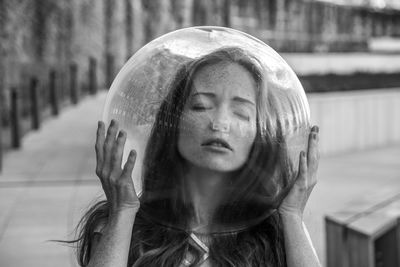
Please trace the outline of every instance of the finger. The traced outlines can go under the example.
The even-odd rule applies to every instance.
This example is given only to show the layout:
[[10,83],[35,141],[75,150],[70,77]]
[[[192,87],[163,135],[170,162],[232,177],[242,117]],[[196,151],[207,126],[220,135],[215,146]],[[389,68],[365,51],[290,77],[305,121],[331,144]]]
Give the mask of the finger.
[[120,173],[121,171],[121,166],[123,154],[123,151],[126,140],[126,135],[125,131],[121,130],[118,135],[116,142],[116,144],[113,148],[112,157],[112,169],[111,173]]
[[103,165],[104,157],[103,149],[105,138],[105,127],[103,122],[99,120],[96,135],[95,151],[96,153],[96,174],[98,174],[99,175]]
[[318,126],[313,126],[309,135],[307,156],[308,168],[310,171],[315,172],[318,166],[319,156],[319,145],[318,147],[319,141],[319,130]]
[[300,184],[302,188],[307,186],[307,164],[306,153],[303,151],[302,150],[300,154],[299,165],[299,169],[298,176],[295,182]]
[[126,178],[128,177],[130,180],[132,173],[133,169],[135,165],[136,157],[136,152],[135,150],[131,150],[129,154],[128,158],[125,164],[123,169],[122,176]]
[[111,120],[110,126],[109,127],[107,131],[107,134],[103,148],[104,158],[103,169],[102,171],[105,176],[109,175],[109,173],[111,169],[110,163],[111,159],[113,146],[115,145],[115,140],[116,134],[118,130],[118,124],[115,120]]

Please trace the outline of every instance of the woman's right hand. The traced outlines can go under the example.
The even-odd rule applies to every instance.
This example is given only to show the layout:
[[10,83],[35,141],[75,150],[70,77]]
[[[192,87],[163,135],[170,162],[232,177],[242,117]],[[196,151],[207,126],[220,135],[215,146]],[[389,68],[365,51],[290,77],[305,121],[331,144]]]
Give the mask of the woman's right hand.
[[121,168],[123,152],[127,136],[126,131],[120,130],[117,137],[118,125],[116,121],[112,120],[106,134],[105,131],[105,126],[103,122],[99,121],[98,125],[96,142],[95,147],[97,163],[96,166],[96,173],[100,180],[108,202],[110,215],[118,213],[122,211],[132,211],[136,213],[140,207],[140,203],[137,195],[134,186],[131,176],[135,163],[136,157],[136,150],[131,150],[127,160],[123,168]]

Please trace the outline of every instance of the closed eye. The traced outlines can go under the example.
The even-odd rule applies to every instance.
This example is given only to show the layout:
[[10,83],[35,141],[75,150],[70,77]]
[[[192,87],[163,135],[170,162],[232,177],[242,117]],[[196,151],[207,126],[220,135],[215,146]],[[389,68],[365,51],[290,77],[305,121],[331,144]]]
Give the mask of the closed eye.
[[250,121],[250,116],[242,113],[237,112],[233,113],[238,116],[240,118],[247,121]]
[[192,105],[192,110],[197,111],[201,111],[210,109],[211,108],[201,105],[194,105],[193,107]]

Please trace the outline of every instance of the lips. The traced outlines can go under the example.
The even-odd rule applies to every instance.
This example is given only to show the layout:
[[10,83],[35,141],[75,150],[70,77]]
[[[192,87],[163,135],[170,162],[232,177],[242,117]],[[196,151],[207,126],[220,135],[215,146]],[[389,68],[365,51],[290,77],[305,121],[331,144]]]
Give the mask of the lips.
[[222,139],[218,138],[211,138],[213,139],[209,139],[202,144],[202,146],[207,146],[218,147],[225,148],[230,150],[234,150],[233,149],[229,144],[229,143]]

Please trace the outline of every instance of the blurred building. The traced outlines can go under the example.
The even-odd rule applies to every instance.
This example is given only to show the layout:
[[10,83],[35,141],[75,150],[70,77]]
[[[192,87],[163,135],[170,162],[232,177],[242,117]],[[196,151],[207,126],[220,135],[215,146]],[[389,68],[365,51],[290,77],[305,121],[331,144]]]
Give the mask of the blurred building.
[[118,70],[133,53],[147,42],[166,32],[179,28],[197,25],[215,25],[232,27],[255,35],[279,51],[292,52],[337,51],[368,51],[368,43],[371,37],[400,37],[400,5],[397,0],[215,0],[200,1],[190,0],[11,0],[0,0],[0,107],[8,106],[7,91],[12,86],[18,87],[22,92],[22,98],[27,98],[29,93],[24,88],[28,87],[29,77],[33,75],[38,76],[43,87],[48,83],[48,71],[53,68],[57,70],[59,84],[63,93],[68,93],[69,67],[73,63],[78,65],[79,85],[84,90],[87,86],[87,77],[89,57],[96,59],[99,67],[99,85],[108,85]]
[[386,4],[380,4],[376,1],[364,0],[312,0],[252,1],[238,0],[233,7],[233,17],[232,26],[242,29],[252,33],[267,42],[280,51],[297,52],[332,51],[336,52],[355,51],[367,51],[370,37],[381,37],[385,36],[400,37],[400,13],[399,4],[389,4],[389,0]]

